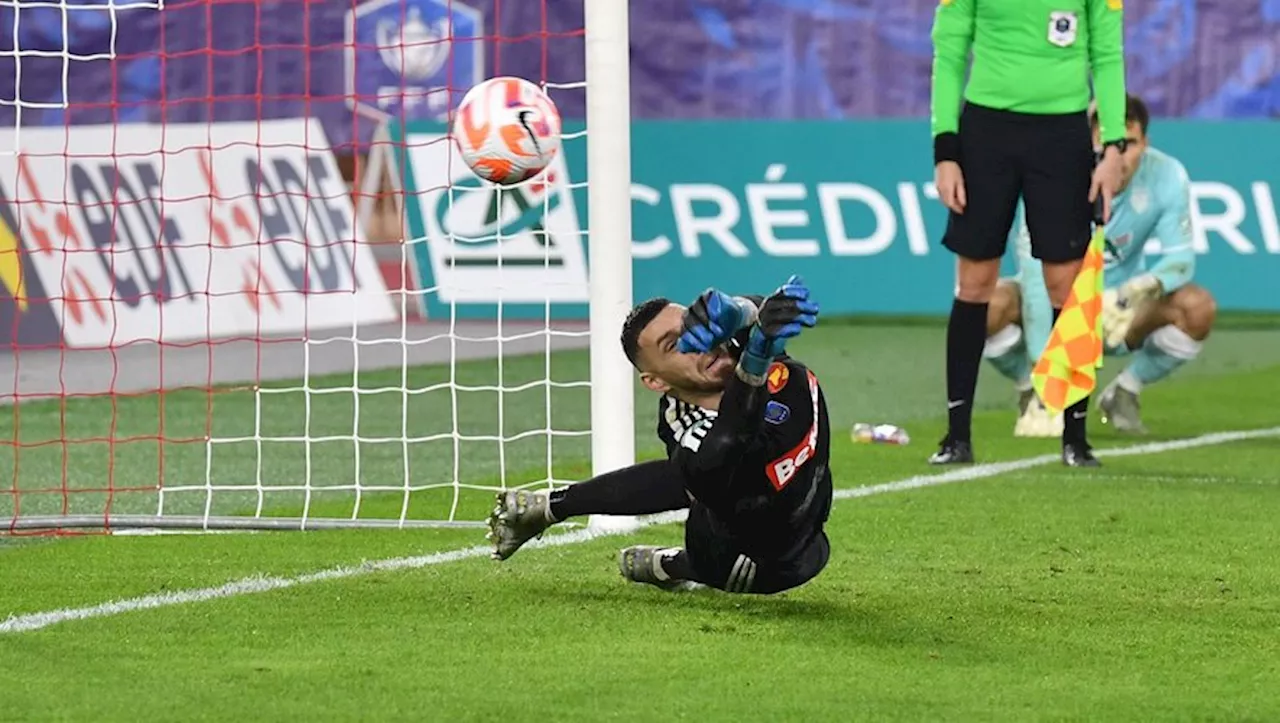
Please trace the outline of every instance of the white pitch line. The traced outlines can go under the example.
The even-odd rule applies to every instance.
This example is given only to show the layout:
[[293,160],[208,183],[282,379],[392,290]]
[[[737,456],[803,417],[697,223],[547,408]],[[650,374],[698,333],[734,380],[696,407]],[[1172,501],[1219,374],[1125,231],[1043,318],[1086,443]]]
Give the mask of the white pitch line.
[[[839,489],[834,494],[836,499],[856,498],[979,479],[1027,469],[1059,461],[1060,455],[1052,454],[1003,462],[983,464],[956,468],[946,473],[917,476],[893,482],[862,487]],[[1266,429],[1213,433],[1191,438],[1141,444],[1117,448],[1094,450],[1097,457],[1115,457],[1156,454],[1255,439],[1280,436],[1280,427]]]
[[[246,595],[328,581],[352,578],[377,572],[418,569],[488,555],[491,548],[485,545],[409,557],[401,557],[368,562],[353,566],[341,566],[293,577],[254,576],[212,587],[156,594],[76,608],[69,608],[12,616],[0,624],[0,634],[38,630],[63,622],[105,617],[131,612]],[[972,465],[937,474],[916,476],[888,483],[836,490],[835,499],[859,498],[987,478],[1048,464],[1059,460],[1059,455],[1042,455],[1013,461]],[[1216,433],[1190,438],[1095,451],[1098,456],[1114,457],[1157,454],[1248,440],[1280,436],[1280,427],[1266,429]],[[620,533],[616,531],[585,528],[536,540],[525,546],[530,548],[572,545]],[[686,516],[685,510],[643,517],[640,527],[681,521]]]

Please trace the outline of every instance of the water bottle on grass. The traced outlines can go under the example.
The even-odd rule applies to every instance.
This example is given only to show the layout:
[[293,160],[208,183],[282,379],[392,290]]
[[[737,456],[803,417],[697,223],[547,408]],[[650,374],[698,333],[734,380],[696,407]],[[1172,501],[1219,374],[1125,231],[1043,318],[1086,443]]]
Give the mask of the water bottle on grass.
[[853,426],[851,436],[853,441],[859,443],[869,443],[903,445],[908,444],[910,440],[909,436],[905,430],[892,424],[878,424],[858,423]]

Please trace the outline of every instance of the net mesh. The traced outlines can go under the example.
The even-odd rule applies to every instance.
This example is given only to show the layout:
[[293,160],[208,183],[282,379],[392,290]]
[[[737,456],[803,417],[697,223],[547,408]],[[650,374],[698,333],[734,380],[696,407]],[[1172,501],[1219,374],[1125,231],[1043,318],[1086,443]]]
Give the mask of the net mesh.
[[[0,78],[5,130],[0,133],[0,333],[10,424],[0,454],[12,472],[0,510],[10,532],[149,526],[206,527],[473,524],[484,518],[494,489],[576,480],[588,470],[589,401],[584,240],[574,193],[584,187],[583,64],[581,3],[511,0],[425,0],[119,3],[96,0],[0,5]],[[561,160],[544,181],[505,191],[479,186],[457,159],[445,134],[450,110],[476,80],[495,75],[519,75],[544,85],[570,123]]]

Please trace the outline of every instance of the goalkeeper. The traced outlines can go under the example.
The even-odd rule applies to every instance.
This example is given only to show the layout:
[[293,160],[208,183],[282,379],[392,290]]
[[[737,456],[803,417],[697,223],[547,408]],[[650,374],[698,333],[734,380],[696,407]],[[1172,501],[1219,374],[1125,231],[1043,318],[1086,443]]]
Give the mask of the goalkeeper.
[[660,297],[634,307],[622,328],[621,343],[645,386],[660,395],[658,435],[666,447],[668,458],[642,463],[549,492],[519,490],[501,492],[489,521],[495,559],[505,559],[552,524],[585,514],[636,515],[688,509],[684,547],[633,546],[620,551],[619,564],[623,578],[671,590],[701,584],[729,592],[770,594],[799,586],[816,576],[826,566],[830,547],[823,528],[832,503],[828,419],[824,396],[813,373],[785,353],[785,342],[816,323],[818,308],[800,278],[793,277],[768,298],[732,297],[710,288],[688,309]]
[[[1146,433],[1140,416],[1139,395],[1144,387],[1164,378],[1197,356],[1214,323],[1216,304],[1210,292],[1191,282],[1196,261],[1191,238],[1190,185],[1184,166],[1174,158],[1150,146],[1148,137],[1149,113],[1142,99],[1129,95],[1126,110],[1127,147],[1124,152],[1121,193],[1114,200],[1111,219],[1106,226],[1106,263],[1104,271],[1103,321],[1105,354],[1116,356],[1133,354],[1132,362],[1104,391],[1099,400],[1103,421],[1123,432]],[[1037,260],[1030,256],[1028,232],[1021,213],[1011,235],[1018,259],[1018,277],[1000,281],[988,314],[988,337],[984,355],[1004,375],[1014,380],[1020,391],[1020,416],[1014,431],[1018,436],[1056,436],[1062,432],[1062,416],[1051,417],[1032,392],[1030,374],[1034,359],[1049,338],[1052,316]],[[1149,269],[1143,252],[1150,246],[1159,246],[1159,255]],[[1096,140],[1098,118],[1090,111]]]

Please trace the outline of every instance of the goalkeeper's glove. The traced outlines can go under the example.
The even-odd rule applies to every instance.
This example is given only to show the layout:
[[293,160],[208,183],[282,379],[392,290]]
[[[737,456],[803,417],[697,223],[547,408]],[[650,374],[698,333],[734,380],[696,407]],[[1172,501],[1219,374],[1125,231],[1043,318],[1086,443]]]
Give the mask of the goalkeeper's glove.
[[750,333],[745,350],[739,362],[740,371],[749,377],[762,380],[773,360],[784,353],[786,340],[800,334],[803,327],[815,327],[819,308],[818,304],[810,300],[810,291],[801,278],[793,275],[789,280],[764,301],[759,311],[758,318]]
[[746,298],[730,296],[713,288],[708,288],[683,314],[683,331],[677,343],[677,350],[682,353],[706,353],[729,340],[739,331],[755,322],[758,311],[755,305]]
[[1102,319],[1104,340],[1107,348],[1118,348],[1124,344],[1126,336],[1139,308],[1145,303],[1159,297],[1163,292],[1162,286],[1159,280],[1151,274],[1143,274],[1127,281],[1118,288],[1106,290],[1103,295]]

